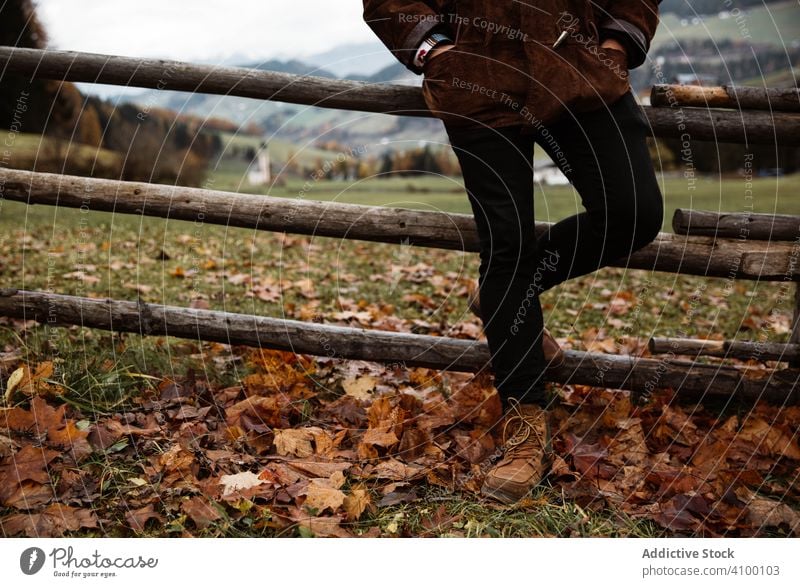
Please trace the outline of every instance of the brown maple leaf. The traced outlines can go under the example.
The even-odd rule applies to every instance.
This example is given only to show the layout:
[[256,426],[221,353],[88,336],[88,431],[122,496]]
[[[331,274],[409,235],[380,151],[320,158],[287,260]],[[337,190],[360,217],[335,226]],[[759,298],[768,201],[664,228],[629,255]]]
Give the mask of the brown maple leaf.
[[80,509],[61,504],[51,504],[44,511],[37,513],[13,514],[0,519],[0,530],[5,536],[25,535],[29,537],[60,537],[69,531],[77,531],[84,528],[91,529],[98,528],[98,519],[93,511],[86,509]]
[[306,499],[303,503],[303,506],[317,513],[321,513],[327,509],[334,513],[344,504],[345,498],[345,494],[339,489],[328,479],[312,479],[305,491]]
[[154,504],[151,503],[135,510],[130,510],[125,514],[125,518],[127,521],[130,528],[139,533],[143,532],[148,521],[155,520],[159,523],[163,523],[164,519],[162,515],[155,511]]
[[353,488],[350,494],[345,497],[344,502],[344,507],[348,521],[357,521],[372,504],[369,492],[363,487],[359,487],[357,488]]
[[49,463],[59,456],[58,452],[45,448],[26,445],[20,451],[7,457],[0,467],[0,502],[8,507],[28,510],[33,509],[52,500],[55,496],[50,483],[50,476]]
[[274,430],[275,437],[274,443],[277,454],[283,456],[293,456],[301,458],[305,458],[314,454],[314,450],[311,444],[314,438],[315,431],[310,428],[302,428],[298,429],[290,429]]
[[203,496],[196,496],[188,499],[181,503],[181,509],[194,523],[197,528],[201,530],[206,528],[222,517],[218,509]]

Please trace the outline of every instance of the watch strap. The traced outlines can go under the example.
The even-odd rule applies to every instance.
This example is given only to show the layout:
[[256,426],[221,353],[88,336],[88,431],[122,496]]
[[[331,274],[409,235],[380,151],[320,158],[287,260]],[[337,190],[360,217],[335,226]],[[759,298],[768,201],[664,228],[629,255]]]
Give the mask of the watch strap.
[[446,43],[452,44],[453,40],[447,35],[443,33],[433,33],[424,39],[417,50],[414,60],[414,65],[421,69],[423,66],[430,52],[435,47],[441,44]]

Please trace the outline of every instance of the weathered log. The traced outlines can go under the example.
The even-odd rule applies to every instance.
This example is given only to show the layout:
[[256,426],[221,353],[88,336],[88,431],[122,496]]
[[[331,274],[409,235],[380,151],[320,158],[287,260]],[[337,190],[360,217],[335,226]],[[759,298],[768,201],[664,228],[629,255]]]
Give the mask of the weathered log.
[[[467,215],[273,197],[153,184],[98,179],[5,169],[0,168],[5,198],[29,204],[41,204],[193,221],[270,231],[431,247],[472,252],[479,252],[479,242],[473,216]],[[612,266],[716,277],[769,280],[800,279],[800,264],[792,264],[792,244],[682,236],[661,232],[654,241],[629,257],[613,261]],[[538,236],[549,229],[552,223],[539,222],[534,226]]]
[[[0,70],[4,75],[15,74],[28,76],[32,79],[49,79],[235,96],[331,108],[412,116],[432,116],[424,102],[420,88],[387,84],[379,84],[296,75],[251,69],[190,64],[178,61],[135,58],[97,54],[8,47],[0,47]],[[688,135],[694,139],[761,144],[800,145],[800,117],[789,113],[750,112],[744,113],[724,109],[690,108],[656,108],[645,106],[644,111],[656,136],[681,137]]]
[[425,103],[419,87],[372,83],[284,73],[248,68],[192,64],[173,60],[147,59],[77,52],[42,50],[13,47],[0,47],[0,73],[28,75],[32,79],[50,79],[59,80],[233,96],[317,106],[326,108],[423,116],[432,116]]
[[671,223],[675,234],[702,236],[714,236],[718,237],[778,241],[796,241],[800,235],[800,216],[794,215],[769,214],[761,213],[732,213],[687,209],[676,209]]
[[766,144],[780,146],[792,146],[800,144],[800,115],[793,113],[775,113],[760,111],[743,111],[708,108],[689,108],[643,107],[645,113],[656,136],[682,139],[682,141],[702,140],[723,143]]
[[795,361],[800,358],[800,344],[793,344],[769,342],[762,342],[694,339],[666,337],[651,337],[648,343],[648,347],[651,353],[656,354],[673,353],[677,355],[709,356],[747,360],[768,361]]
[[[50,325],[75,325],[112,331],[169,336],[285,350],[312,355],[395,363],[456,371],[477,372],[488,368],[490,356],[486,343],[440,337],[371,330],[189,308],[181,308],[148,303],[77,297],[33,291],[0,289],[0,315],[38,321]],[[546,378],[551,381],[633,391],[649,395],[658,389],[673,389],[683,400],[698,401],[712,397],[750,401],[763,400],[778,403],[798,403],[800,399],[800,370],[761,371],[757,376],[732,366],[711,365],[672,359],[653,359],[565,350],[566,360],[560,367],[547,369]]]
[[651,90],[651,105],[659,107],[668,106],[672,107],[683,106],[693,107],[746,109],[791,112],[800,112],[800,88],[795,87],[773,88],[728,85],[720,86],[707,86],[668,84],[655,84]]

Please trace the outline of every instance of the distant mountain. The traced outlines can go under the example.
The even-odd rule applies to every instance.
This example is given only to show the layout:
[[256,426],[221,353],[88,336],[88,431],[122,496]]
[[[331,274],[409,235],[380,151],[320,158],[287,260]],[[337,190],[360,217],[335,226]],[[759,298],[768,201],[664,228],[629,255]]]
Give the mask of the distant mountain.
[[279,60],[269,60],[267,61],[235,65],[236,66],[268,71],[272,71],[300,75],[311,75],[315,76],[335,79],[339,76],[329,70],[316,65],[296,60],[283,61]]
[[341,45],[327,51],[304,58],[306,62],[323,68],[342,78],[359,79],[373,75],[397,61],[383,44],[376,40],[371,42]]
[[348,79],[378,83],[399,82],[421,84],[421,77],[414,74],[398,61],[394,60],[394,62],[373,74],[368,76],[350,75]]
[[[324,109],[236,97],[182,92],[160,92],[156,90],[146,90],[140,93],[109,98],[114,101],[148,104],[174,110],[180,113],[228,119],[242,125],[266,122],[264,130],[274,130],[281,127],[309,124],[331,124],[340,118],[343,113]],[[329,70],[298,60],[269,60],[261,62],[244,64],[243,67],[301,75],[312,75],[333,79],[337,77]],[[374,83],[386,83],[421,84],[421,77],[413,74],[389,54],[393,63],[368,76],[353,75],[346,78]]]

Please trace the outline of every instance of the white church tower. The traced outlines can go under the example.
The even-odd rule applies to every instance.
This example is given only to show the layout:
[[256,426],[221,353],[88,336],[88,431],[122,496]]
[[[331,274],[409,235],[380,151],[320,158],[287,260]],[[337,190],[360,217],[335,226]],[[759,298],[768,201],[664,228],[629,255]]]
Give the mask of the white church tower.
[[269,185],[272,179],[271,174],[270,159],[267,144],[262,144],[258,151],[255,159],[251,164],[248,174],[248,180],[251,185]]

